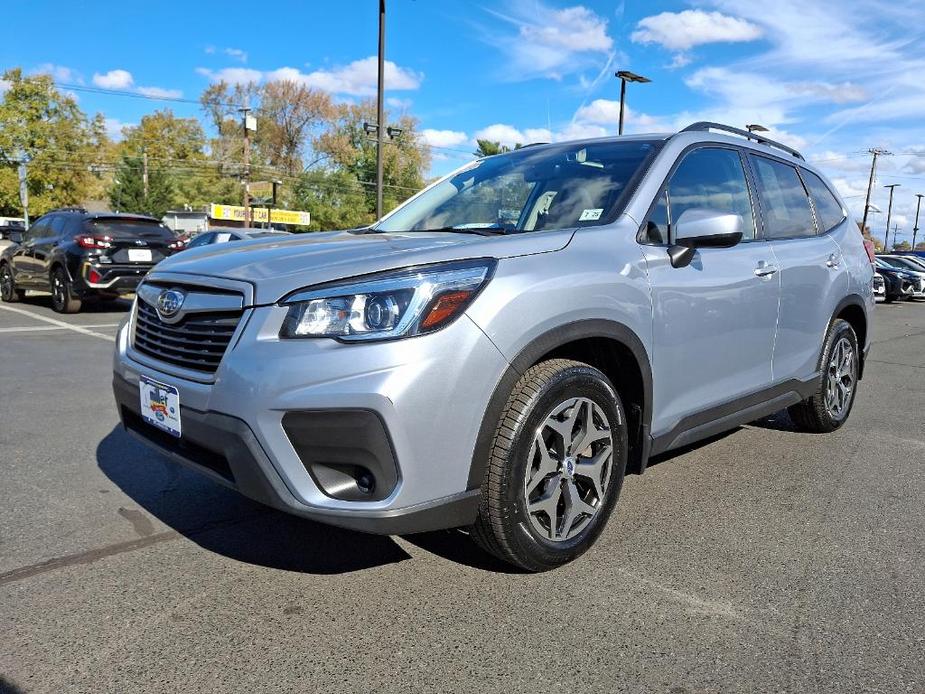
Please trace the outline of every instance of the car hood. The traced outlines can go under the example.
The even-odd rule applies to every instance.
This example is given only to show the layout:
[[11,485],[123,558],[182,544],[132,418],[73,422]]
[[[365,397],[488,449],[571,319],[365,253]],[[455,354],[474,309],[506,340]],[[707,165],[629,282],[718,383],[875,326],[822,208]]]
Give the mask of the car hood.
[[254,304],[272,304],[292,291],[320,283],[420,264],[484,257],[502,258],[558,251],[567,245],[575,230],[568,229],[499,236],[483,236],[470,234],[413,232],[397,233],[315,232],[280,238],[266,238],[194,248],[175,254],[157,265],[150,277],[155,280],[160,273],[177,273],[233,279],[250,283],[255,289]]

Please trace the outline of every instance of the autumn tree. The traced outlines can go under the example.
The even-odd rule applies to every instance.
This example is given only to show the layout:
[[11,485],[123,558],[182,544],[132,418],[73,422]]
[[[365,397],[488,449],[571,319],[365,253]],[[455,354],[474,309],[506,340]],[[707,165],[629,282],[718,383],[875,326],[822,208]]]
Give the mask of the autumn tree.
[[[328,167],[350,173],[364,188],[366,195],[366,210],[375,212],[376,142],[365,130],[364,123],[376,121],[376,105],[374,100],[366,100],[356,104],[338,105],[336,123],[314,140],[314,150],[325,157],[324,163]],[[383,196],[384,210],[388,211],[424,187],[424,175],[430,164],[430,153],[426,146],[422,144],[416,134],[417,120],[405,113],[396,122],[386,117],[386,122],[402,130],[402,134],[393,139],[386,137],[383,152],[384,187]]]
[[148,185],[145,191],[142,157],[124,155],[114,175],[113,184],[109,192],[109,204],[114,211],[146,214],[160,218],[169,209],[175,206],[175,194],[173,181],[161,166],[155,164],[148,167]]
[[260,92],[260,104],[255,110],[258,126],[255,140],[263,162],[292,176],[301,174],[312,141],[336,114],[329,94],[289,81],[275,81],[265,84]]
[[290,200],[295,208],[309,211],[311,215],[311,224],[308,230],[336,230],[364,226],[374,221],[374,215],[367,208],[367,193],[352,174],[346,171],[319,169],[302,173],[294,186]]
[[[93,187],[92,165],[95,151],[105,142],[105,131],[100,127],[94,128],[79,108],[74,98],[57,90],[48,75],[24,76],[20,68],[6,70],[0,79],[8,86],[0,103],[0,215],[21,215],[17,163],[24,156],[28,161],[29,214],[35,216],[55,207],[79,204],[87,198]],[[101,120],[97,119],[93,122],[99,127]]]

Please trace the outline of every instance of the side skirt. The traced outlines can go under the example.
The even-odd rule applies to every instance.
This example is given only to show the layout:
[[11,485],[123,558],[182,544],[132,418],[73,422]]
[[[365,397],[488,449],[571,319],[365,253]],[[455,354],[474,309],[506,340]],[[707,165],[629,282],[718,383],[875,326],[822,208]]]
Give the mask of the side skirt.
[[654,436],[650,455],[655,455],[690,444],[774,413],[810,397],[817,391],[820,376],[817,372],[811,379],[804,381],[793,379],[723,404],[685,417],[674,428],[663,434]]

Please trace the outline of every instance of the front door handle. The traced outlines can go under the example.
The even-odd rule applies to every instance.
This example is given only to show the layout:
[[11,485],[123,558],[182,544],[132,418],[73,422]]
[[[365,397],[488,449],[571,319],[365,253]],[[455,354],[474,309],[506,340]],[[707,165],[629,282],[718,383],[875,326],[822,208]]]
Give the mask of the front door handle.
[[777,267],[762,260],[758,262],[757,266],[754,270],[754,274],[759,277],[768,277],[779,271]]
[[828,258],[826,262],[826,266],[830,268],[838,268],[840,264],[840,259],[837,255],[833,253]]

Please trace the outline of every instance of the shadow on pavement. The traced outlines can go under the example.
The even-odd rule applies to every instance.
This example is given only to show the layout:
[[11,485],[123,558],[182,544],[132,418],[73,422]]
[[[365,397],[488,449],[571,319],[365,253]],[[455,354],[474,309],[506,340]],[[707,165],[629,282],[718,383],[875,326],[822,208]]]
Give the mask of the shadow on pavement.
[[[125,314],[132,308],[132,299],[119,298],[111,300],[90,299],[83,301],[80,311],[81,314]],[[30,291],[25,298],[19,305],[23,307],[40,306],[52,310],[50,294],[42,293],[37,293]]]
[[656,465],[661,464],[688,453],[713,444],[737,432],[742,427],[737,427],[732,429],[695,442],[682,447],[678,448],[650,457],[646,469],[652,468]]
[[[409,555],[389,537],[363,534],[324,525],[277,511],[257,503],[167,459],[138,442],[117,426],[97,446],[97,463],[102,472],[148,513],[205,549],[239,561],[271,568],[311,574],[336,574],[361,570],[409,559]],[[131,523],[141,537],[156,531],[151,524],[138,521]],[[133,518],[130,510],[120,509],[120,516],[126,519]]]
[[0,674],[0,694],[23,694],[23,690],[5,677]]
[[751,422],[750,426],[764,429],[788,432],[796,432],[798,431],[789,416],[787,410],[782,410],[774,414]]

